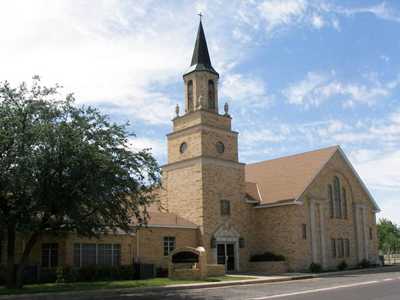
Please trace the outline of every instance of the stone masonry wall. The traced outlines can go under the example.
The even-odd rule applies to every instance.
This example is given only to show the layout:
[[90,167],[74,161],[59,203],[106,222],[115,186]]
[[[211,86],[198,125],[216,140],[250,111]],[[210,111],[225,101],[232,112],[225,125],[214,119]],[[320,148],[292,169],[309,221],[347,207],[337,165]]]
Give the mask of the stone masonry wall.
[[[356,265],[358,262],[355,224],[354,209],[354,204],[361,204],[366,205],[368,212],[368,228],[371,227],[373,234],[373,239],[369,243],[369,253],[373,261],[378,254],[376,227],[376,219],[372,204],[368,199],[367,195],[358,182],[356,177],[340,155],[336,153],[319,175],[317,179],[308,190],[307,194],[304,199],[316,199],[323,206],[325,234],[325,248],[327,268],[336,268],[339,263],[344,260],[350,265]],[[347,218],[340,219],[336,218],[331,218],[330,206],[328,198],[328,184],[333,184],[333,180],[334,176],[338,176],[342,186],[347,190],[347,202],[348,214]],[[334,258],[332,254],[332,248],[331,239],[340,239],[338,238],[350,239],[350,258]],[[317,240],[319,250],[321,246],[320,240]],[[318,233],[320,229],[320,225],[317,221]],[[306,206],[308,206],[310,200],[306,200]],[[315,217],[318,221],[319,214]]]
[[[302,234],[302,224],[306,224],[306,211],[303,205],[286,205],[275,207],[254,209],[255,212],[253,220],[254,224],[254,241],[251,250],[251,255],[256,254],[261,254],[267,251],[272,252],[277,255],[283,255],[287,260],[290,270],[302,270],[307,269],[311,262],[311,252],[309,239],[304,240]],[[309,237],[309,232],[306,233]]]

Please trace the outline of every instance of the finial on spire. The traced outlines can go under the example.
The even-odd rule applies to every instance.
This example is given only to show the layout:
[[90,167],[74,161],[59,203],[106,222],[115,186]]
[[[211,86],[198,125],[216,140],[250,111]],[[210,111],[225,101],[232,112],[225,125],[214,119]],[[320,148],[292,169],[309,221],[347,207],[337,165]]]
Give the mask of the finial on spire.
[[197,15],[199,16],[200,20],[201,23],[203,15],[201,12],[201,10]]
[[179,113],[180,109],[178,103],[175,108],[176,117],[179,117]]

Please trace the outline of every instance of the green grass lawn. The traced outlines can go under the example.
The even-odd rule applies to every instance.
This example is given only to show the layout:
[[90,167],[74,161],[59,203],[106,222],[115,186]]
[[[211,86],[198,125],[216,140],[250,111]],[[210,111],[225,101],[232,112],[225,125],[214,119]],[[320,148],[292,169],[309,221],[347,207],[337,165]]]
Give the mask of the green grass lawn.
[[37,293],[51,293],[71,291],[97,290],[100,289],[112,289],[135,288],[152,287],[182,284],[212,282],[234,281],[239,280],[254,279],[254,277],[224,276],[220,277],[211,277],[204,280],[174,280],[167,278],[157,278],[145,280],[108,281],[86,282],[82,282],[59,284],[54,283],[26,285],[23,289],[7,289],[3,287],[0,287],[0,295],[30,294]]

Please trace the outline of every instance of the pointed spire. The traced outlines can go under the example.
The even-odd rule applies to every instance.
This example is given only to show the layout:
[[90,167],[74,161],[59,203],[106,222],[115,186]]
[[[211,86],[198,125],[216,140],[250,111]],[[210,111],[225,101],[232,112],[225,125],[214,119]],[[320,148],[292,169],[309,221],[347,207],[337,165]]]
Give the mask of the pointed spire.
[[209,54],[206,40],[203,28],[201,19],[200,19],[195,46],[189,70],[185,74],[185,75],[194,71],[208,71],[219,75],[212,66]]

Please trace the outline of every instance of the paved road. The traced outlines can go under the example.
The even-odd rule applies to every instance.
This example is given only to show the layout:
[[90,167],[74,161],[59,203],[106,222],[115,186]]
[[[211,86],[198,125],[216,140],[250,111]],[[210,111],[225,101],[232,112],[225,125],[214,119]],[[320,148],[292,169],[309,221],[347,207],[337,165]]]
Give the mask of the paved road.
[[118,297],[111,297],[105,299],[126,300],[154,300],[158,299],[173,300],[202,300],[206,299],[215,300],[223,300],[227,299],[232,300],[266,300],[270,299],[287,300],[311,300],[320,299],[329,300],[333,299],[338,300],[400,300],[400,269],[396,270],[376,272],[371,272],[360,274],[333,276],[321,278],[278,283],[260,284],[213,288],[152,293],[146,292],[145,294],[137,293],[124,294]]

